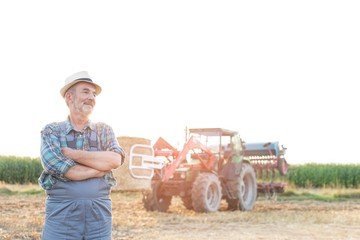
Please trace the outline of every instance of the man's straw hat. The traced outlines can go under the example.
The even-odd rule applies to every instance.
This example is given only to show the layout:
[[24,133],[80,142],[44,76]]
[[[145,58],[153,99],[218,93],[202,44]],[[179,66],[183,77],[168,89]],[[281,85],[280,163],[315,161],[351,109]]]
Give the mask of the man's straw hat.
[[99,95],[102,90],[100,86],[92,81],[89,75],[86,71],[80,71],[82,72],[78,72],[68,77],[65,81],[65,85],[61,88],[60,93],[62,97],[64,97],[67,90],[73,86],[74,85],[80,82],[85,82],[90,83],[94,85],[96,90],[96,94]]

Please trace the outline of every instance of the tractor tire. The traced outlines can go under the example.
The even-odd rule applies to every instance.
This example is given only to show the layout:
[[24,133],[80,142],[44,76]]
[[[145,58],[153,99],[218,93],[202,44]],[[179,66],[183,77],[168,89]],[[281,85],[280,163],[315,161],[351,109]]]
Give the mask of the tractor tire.
[[162,183],[157,183],[152,185],[152,191],[147,193],[143,195],[143,200],[144,208],[148,211],[155,211],[166,212],[171,204],[172,196],[168,196],[162,195],[160,190],[161,184]]
[[248,163],[242,163],[239,177],[236,179],[235,188],[237,199],[232,199],[226,198],[228,205],[228,210],[234,210],[249,211],[253,209],[255,202],[257,198],[257,190],[256,175],[254,170],[252,166]]
[[282,158],[278,160],[277,168],[278,168],[280,175],[282,175],[282,176],[287,174],[288,170],[288,165],[285,159]]
[[204,173],[198,175],[193,184],[192,191],[192,205],[193,209],[197,212],[215,212],[219,210],[221,202],[222,196],[221,184],[217,176],[212,173]]

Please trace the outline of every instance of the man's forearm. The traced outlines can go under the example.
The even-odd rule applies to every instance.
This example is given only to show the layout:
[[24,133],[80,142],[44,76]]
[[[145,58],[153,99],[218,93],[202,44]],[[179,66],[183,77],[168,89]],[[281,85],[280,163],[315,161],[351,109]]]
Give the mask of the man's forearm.
[[121,155],[115,152],[109,151],[88,151],[78,150],[67,148],[63,148],[62,151],[64,155],[68,158],[72,159],[78,163],[100,171],[109,171],[109,170],[118,168],[121,165],[122,157]]
[[88,178],[100,177],[104,176],[106,173],[107,172],[100,171],[86,166],[80,165],[79,164],[70,168],[66,174],[65,173],[65,177],[71,180],[76,181],[90,179]]

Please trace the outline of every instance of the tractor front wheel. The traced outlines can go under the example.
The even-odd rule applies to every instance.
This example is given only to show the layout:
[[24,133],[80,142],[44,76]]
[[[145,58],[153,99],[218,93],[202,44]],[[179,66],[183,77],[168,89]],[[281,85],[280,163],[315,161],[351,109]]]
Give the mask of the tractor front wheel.
[[143,195],[143,202],[144,206],[147,211],[155,211],[166,212],[171,204],[172,196],[167,196],[162,194],[161,191],[161,182],[152,184],[152,191],[147,193]]
[[222,196],[221,184],[217,176],[211,173],[204,173],[198,175],[193,184],[192,191],[192,205],[193,209],[197,212],[217,212],[220,207]]

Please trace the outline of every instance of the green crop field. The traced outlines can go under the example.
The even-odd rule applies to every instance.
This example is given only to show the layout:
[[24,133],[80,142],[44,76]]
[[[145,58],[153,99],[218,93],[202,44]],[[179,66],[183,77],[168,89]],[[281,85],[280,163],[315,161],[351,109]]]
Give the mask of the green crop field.
[[319,164],[314,163],[310,164],[300,165],[291,166],[288,176],[286,178],[288,182],[293,184],[297,187],[306,188],[358,188],[360,184],[360,165],[356,164]]
[[7,183],[18,184],[37,183],[37,179],[38,179],[41,173],[42,169],[41,163],[39,158],[20,157],[12,156],[0,156],[0,181]]

